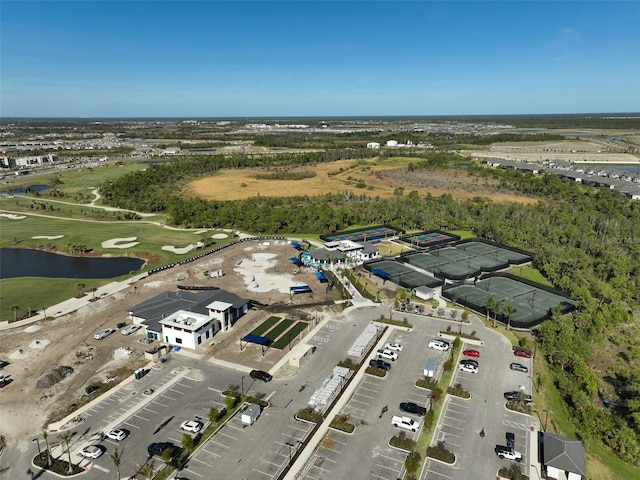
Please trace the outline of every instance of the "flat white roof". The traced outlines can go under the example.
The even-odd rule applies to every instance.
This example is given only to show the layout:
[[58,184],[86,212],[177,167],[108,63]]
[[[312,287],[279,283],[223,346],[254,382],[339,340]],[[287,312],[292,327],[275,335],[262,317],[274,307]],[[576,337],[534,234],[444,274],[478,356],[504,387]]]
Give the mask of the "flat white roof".
[[159,321],[160,324],[192,331],[197,330],[212,319],[208,316],[183,310],[178,310],[178,311]]
[[215,301],[205,307],[208,309],[213,310],[221,312],[225,311],[234,305],[232,304],[220,301]]

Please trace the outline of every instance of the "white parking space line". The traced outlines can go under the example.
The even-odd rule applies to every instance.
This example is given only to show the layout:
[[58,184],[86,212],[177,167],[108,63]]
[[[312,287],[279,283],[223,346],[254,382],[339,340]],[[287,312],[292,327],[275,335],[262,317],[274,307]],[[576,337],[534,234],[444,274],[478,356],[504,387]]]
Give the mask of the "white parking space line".
[[369,399],[374,399],[378,397],[379,396],[366,395],[358,391],[352,396],[357,397],[355,396],[363,397]]
[[252,470],[266,476],[270,478],[273,478],[273,476],[265,472],[259,470],[255,468],[252,468]]
[[[399,459],[394,457],[389,457],[391,456],[381,454],[379,457],[386,458],[392,461],[400,463],[404,463],[404,458],[403,459]],[[407,456],[405,453],[404,457],[406,457]]]
[[137,414],[134,414],[133,417],[139,418],[143,420],[148,422],[150,420]]
[[222,395],[222,391],[218,389],[216,389],[212,387],[208,387],[208,390],[216,392]]
[[168,408],[168,405],[163,404],[159,402],[156,400],[151,403],[159,405],[165,408]]
[[93,463],[92,467],[103,472],[108,473],[110,472],[110,470],[95,463]]
[[352,398],[349,403],[353,403],[352,402],[363,404],[368,406],[372,404],[362,401],[358,400],[354,398]]
[[202,477],[204,476],[196,472],[195,471],[188,468],[185,468],[182,470],[187,471],[192,474],[197,475],[198,477]]
[[397,468],[392,468],[382,464],[376,464],[376,466],[384,469],[389,470],[395,473],[399,471],[398,470]]
[[[374,394],[376,394],[379,392],[379,388],[367,388],[368,387],[361,384],[358,389],[358,391],[363,390],[367,391],[365,392],[370,392]],[[377,387],[377,385],[373,385],[375,386]]]
[[190,389],[194,387],[191,385],[189,385],[185,383],[179,382],[177,385],[184,388],[188,388]]
[[162,395],[162,399],[167,398],[173,401],[177,401],[178,399],[179,398],[174,398],[166,394]]
[[341,455],[341,452],[337,450],[332,449],[324,446],[320,446],[319,449],[320,450],[325,450],[336,453],[336,454]]
[[215,457],[216,458],[221,458],[221,455],[218,455],[218,454],[204,448],[202,448],[201,451],[203,451]]
[[152,409],[148,407],[145,407],[141,410],[145,410],[153,413],[154,414],[158,415],[159,413],[159,412]]
[[128,422],[124,422],[124,424],[137,429],[140,429],[140,427],[135,425]]
[[231,435],[226,434],[222,431],[218,431],[217,435],[221,435],[222,436],[227,437],[233,440],[237,440],[237,438]]
[[242,431],[240,432],[244,431],[242,427],[239,427],[234,425],[229,422],[226,425],[227,428],[231,428],[235,430]]
[[211,468],[213,468],[213,465],[210,464],[199,459],[200,458],[192,457],[193,460],[198,462]]
[[218,442],[214,440],[211,440],[211,443],[216,444],[214,445],[220,446],[226,449],[229,449],[229,446],[226,445]]
[[371,476],[375,478],[378,478],[384,480],[389,480],[385,477],[382,477],[374,473],[370,473]]
[[306,434],[308,431],[310,427],[305,428],[299,427],[296,425],[289,425],[288,429],[289,428],[291,428],[291,429],[304,432]]

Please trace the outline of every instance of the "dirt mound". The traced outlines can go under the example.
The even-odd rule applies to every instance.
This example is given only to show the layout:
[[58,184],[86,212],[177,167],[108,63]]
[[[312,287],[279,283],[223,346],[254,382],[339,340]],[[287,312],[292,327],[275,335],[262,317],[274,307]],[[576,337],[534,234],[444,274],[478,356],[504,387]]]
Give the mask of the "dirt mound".
[[73,373],[73,368],[68,366],[58,366],[53,369],[38,380],[36,384],[36,388],[49,388],[63,380],[66,377]]

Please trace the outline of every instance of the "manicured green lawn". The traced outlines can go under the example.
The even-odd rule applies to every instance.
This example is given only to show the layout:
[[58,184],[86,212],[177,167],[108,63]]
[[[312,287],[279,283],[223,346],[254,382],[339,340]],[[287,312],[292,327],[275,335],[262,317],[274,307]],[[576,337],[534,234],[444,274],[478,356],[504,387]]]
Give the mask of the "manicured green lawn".
[[280,350],[284,348],[288,345],[290,340],[294,340],[298,334],[307,329],[309,323],[303,322],[297,322],[294,326],[287,331],[277,342],[272,345],[272,347]]
[[292,320],[287,319],[283,319],[282,321],[271,330],[266,333],[266,337],[273,341],[276,339],[294,323]]
[[260,336],[265,332],[269,330],[274,325],[279,321],[280,321],[280,317],[275,316],[271,316],[267,319],[252,331],[251,334],[257,335]]

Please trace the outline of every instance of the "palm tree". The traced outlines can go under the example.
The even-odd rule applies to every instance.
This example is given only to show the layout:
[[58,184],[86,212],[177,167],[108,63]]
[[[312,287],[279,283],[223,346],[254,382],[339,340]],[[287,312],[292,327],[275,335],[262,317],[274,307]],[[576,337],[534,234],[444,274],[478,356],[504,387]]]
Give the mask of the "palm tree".
[[70,447],[71,437],[71,433],[69,432],[65,432],[57,436],[65,445],[65,450],[68,455],[68,473],[70,476],[73,472],[73,465],[71,459]]
[[120,469],[121,460],[123,452],[124,451],[118,451],[118,448],[116,447],[113,454],[110,454],[110,458],[111,458],[116,468],[116,480],[120,480],[121,476]]
[[91,287],[92,296],[92,300],[95,300],[95,292],[97,291],[97,287],[93,287],[92,289]]
[[512,316],[516,313],[517,309],[511,302],[505,306],[504,311],[504,312],[507,317],[507,329],[510,330],[511,326],[511,320]]
[[13,306],[12,304],[10,308],[13,310],[14,316],[14,321],[17,321],[17,312],[19,308],[19,305],[15,304]]
[[[498,303],[496,299],[491,295],[489,295],[486,300],[486,321],[488,322],[490,318],[490,313],[492,310],[494,313],[497,308]],[[493,325],[494,329],[496,326],[495,321],[494,319]]]
[[47,466],[50,467],[52,463],[52,459],[48,439],[48,433],[46,429],[47,428],[43,428],[43,437],[45,441],[47,452]]
[[76,284],[78,289],[79,295],[79,296],[83,296],[84,294],[84,292],[85,284],[80,282]]
[[152,459],[151,461],[143,465],[141,469],[140,468],[140,473],[150,480],[153,478],[154,474],[154,463]]

